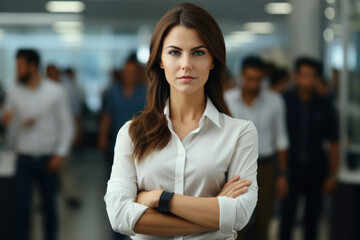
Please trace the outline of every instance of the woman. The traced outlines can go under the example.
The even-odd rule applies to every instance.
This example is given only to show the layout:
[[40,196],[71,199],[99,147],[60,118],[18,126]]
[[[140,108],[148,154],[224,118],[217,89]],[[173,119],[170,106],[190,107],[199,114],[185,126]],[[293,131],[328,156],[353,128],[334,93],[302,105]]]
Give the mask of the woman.
[[257,188],[256,177],[258,150],[257,131],[251,122],[232,118],[225,102],[222,89],[225,65],[225,46],[223,36],[219,27],[211,15],[201,8],[189,3],[183,3],[166,13],[155,28],[151,42],[147,73],[149,87],[145,111],[140,115],[124,125],[118,133],[112,172],[105,197],[109,219],[114,230],[131,236],[136,239],[236,239],[236,233],[246,225],[255,207],[257,199]]

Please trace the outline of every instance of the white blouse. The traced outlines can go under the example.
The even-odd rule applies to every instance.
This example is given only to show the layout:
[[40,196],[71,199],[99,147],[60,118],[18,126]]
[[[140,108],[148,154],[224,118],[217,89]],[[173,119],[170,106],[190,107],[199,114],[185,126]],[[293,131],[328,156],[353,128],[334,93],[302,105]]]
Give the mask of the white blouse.
[[[240,230],[247,224],[256,205],[258,188],[257,181],[258,135],[253,122],[232,118],[219,112],[208,97],[206,108],[199,122],[199,126],[181,141],[173,130],[169,115],[169,100],[164,109],[171,135],[171,139],[166,147],[160,151],[155,151],[140,162],[130,160],[132,149],[132,143],[128,132],[130,121],[121,128],[118,134],[115,149],[114,161],[105,199],[108,216],[113,229],[118,232],[132,236],[132,239],[194,239],[198,240],[221,239],[236,239],[236,231]],[[148,207],[135,203],[138,191],[151,191],[157,189],[161,189],[179,194],[197,197],[214,197],[218,195],[225,183],[235,175],[239,175],[241,179],[250,179],[252,183],[247,192],[234,199],[227,197],[218,197],[220,212],[219,231],[210,232],[180,236],[165,237],[136,234],[133,229],[137,221]]]

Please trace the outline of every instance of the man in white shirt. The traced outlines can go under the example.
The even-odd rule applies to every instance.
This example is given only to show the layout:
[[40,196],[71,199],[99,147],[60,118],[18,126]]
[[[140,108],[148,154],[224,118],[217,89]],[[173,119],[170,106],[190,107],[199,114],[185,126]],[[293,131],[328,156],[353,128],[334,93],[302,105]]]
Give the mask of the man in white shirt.
[[13,122],[16,126],[15,149],[18,154],[16,172],[16,205],[17,209],[16,240],[25,240],[29,239],[30,233],[30,213],[31,191],[32,183],[35,181],[39,184],[42,201],[42,209],[44,212],[44,239],[49,240],[53,240],[56,238],[57,226],[56,201],[56,195],[58,172],[64,158],[68,153],[72,138],[73,132],[73,126],[65,96],[65,92],[61,86],[44,78],[39,75],[38,69],[40,58],[37,52],[31,49],[21,49],[16,54],[18,82],[21,83],[8,93],[5,104],[5,112],[3,121],[6,126]]
[[[264,240],[268,239],[268,227],[273,211],[274,191],[281,201],[287,194],[287,178],[286,174],[287,164],[287,155],[288,141],[285,122],[284,109],[284,104],[281,96],[262,87],[262,81],[264,77],[265,69],[265,63],[258,57],[254,56],[250,56],[244,59],[242,66],[242,89],[234,88],[226,92],[226,96],[230,110],[235,118],[238,118],[252,121],[258,130],[259,138],[258,180],[259,192],[258,203],[254,214],[255,220],[254,224],[249,224],[243,231],[239,233],[238,239],[255,239]],[[277,160],[277,166],[275,167],[275,160]],[[255,236],[250,237],[250,234]]]

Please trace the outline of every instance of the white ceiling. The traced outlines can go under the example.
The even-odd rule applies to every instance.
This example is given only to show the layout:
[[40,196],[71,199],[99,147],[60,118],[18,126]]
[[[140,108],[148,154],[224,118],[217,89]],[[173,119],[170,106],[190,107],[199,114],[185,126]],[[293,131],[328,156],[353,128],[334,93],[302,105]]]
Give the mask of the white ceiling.
[[[64,20],[73,19],[82,19],[86,26],[108,26],[118,33],[129,33],[136,32],[139,26],[146,25],[152,28],[165,12],[182,1],[174,0],[84,0],[86,8],[82,14],[78,15],[51,14],[52,18],[64,18]],[[211,13],[217,20],[225,33],[228,31],[240,30],[243,23],[251,21],[261,22],[268,21],[274,22],[277,26],[277,29],[282,29],[287,27],[285,24],[287,17],[286,15],[271,15],[265,12],[265,4],[274,1],[266,0],[196,0],[192,2],[203,7]],[[47,1],[43,0],[0,0],[0,28],[17,28],[22,25],[26,26],[33,18],[28,18],[22,23],[18,21],[18,25],[14,22],[5,24],[1,19],[1,15],[9,19],[4,13],[28,13],[46,13],[45,5]],[[276,2],[287,2],[282,0],[276,0]],[[44,27],[45,23],[37,25]],[[22,17],[15,16],[18,20]],[[33,23],[32,28],[37,27]]]

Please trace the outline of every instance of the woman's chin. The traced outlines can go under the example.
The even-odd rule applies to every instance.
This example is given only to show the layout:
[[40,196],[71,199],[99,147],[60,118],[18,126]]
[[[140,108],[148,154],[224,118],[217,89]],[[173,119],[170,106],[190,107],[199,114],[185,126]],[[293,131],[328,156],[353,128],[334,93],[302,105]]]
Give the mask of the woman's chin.
[[172,90],[174,90],[179,93],[186,95],[192,95],[197,94],[204,91],[204,88],[202,87],[186,86],[179,86]]

